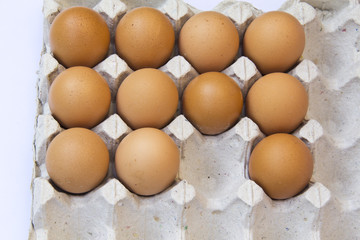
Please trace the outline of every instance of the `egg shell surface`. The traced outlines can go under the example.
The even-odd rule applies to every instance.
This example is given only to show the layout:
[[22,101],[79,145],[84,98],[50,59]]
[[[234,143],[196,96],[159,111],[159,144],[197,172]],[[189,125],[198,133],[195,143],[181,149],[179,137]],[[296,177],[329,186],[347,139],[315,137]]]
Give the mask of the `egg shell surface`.
[[60,133],[52,140],[47,150],[46,157],[46,168],[51,179],[56,185],[67,192],[76,194],[88,192],[98,186],[103,180],[108,172],[109,162],[109,152],[103,140],[95,133],[90,130],[83,128],[71,128]]
[[254,181],[273,199],[286,199],[294,196],[302,191],[306,187],[309,182],[313,172],[313,160],[311,152],[304,142],[292,135],[283,133],[277,133],[269,136],[265,138],[256,145],[251,154],[249,162],[249,176]]
[[163,65],[170,59],[175,43],[175,33],[172,25],[170,21],[163,13],[156,9],[148,7],[140,7],[132,10],[125,15],[120,21],[117,26],[115,34],[115,42],[117,54],[126,61],[129,66],[134,70],[145,68],[157,68]]
[[179,169],[180,159],[180,153],[174,141],[165,133],[160,130],[153,128],[142,128],[132,132],[121,141],[117,149],[115,157],[115,164],[117,176],[120,180],[128,189],[137,194],[146,196],[156,194],[164,190],[173,183]]
[[64,128],[78,127],[91,128],[95,126],[105,119],[109,110],[111,99],[110,89],[105,79],[93,69],[86,67],[79,66],[68,68],[56,77],[49,90],[49,106],[53,116]]
[[294,66],[301,56],[305,46],[305,33],[303,28],[299,21],[289,13],[278,11],[273,11],[264,14],[254,20],[248,27],[244,35],[243,44],[243,54],[254,62],[259,70],[263,75],[274,72],[285,72]]
[[296,129],[301,123],[303,121],[308,109],[308,96],[306,90],[299,80],[289,74],[283,73],[272,73],[262,77],[256,81],[249,91],[246,98],[246,115],[254,121],[259,127],[261,131],[267,135],[275,133],[289,133]]
[[243,98],[241,90],[235,81],[224,73],[214,72],[209,72],[200,75],[190,82],[184,91],[182,101],[182,109],[185,116],[201,133],[209,135],[215,135],[223,132],[233,126],[240,117],[243,105]]
[[176,112],[179,98],[177,88],[172,79],[167,74],[157,69],[146,68],[135,71],[131,74],[123,81],[118,90],[117,95],[117,111],[122,118],[132,129],[136,129],[146,127],[162,128],[172,120]]
[[239,39],[239,35],[233,22],[226,16],[221,13],[213,11],[205,11],[192,16],[184,25],[181,30],[179,36],[179,53],[186,58],[196,70],[200,73],[215,71],[221,71],[230,65],[234,60],[238,52],[240,40]]
[[49,36],[50,47],[55,57],[60,63],[66,67],[81,66],[93,67],[105,58],[109,49],[110,39],[110,32],[106,23],[100,14],[90,8],[82,7],[71,7],[58,14],[51,25]]

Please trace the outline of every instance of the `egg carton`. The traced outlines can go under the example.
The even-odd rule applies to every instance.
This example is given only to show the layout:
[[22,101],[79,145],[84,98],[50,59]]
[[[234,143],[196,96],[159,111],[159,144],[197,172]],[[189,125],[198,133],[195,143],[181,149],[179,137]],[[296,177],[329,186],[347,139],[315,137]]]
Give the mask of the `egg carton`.
[[[271,200],[257,184],[248,178],[248,161],[252,149],[264,136],[254,122],[243,114],[237,124],[227,131],[216,136],[203,135],[181,114],[180,107],[174,120],[162,130],[172,138],[180,149],[181,159],[178,175],[173,185],[161,193],[150,197],[138,196],[128,191],[114,175],[114,155],[119,142],[132,131],[116,113],[115,100],[117,90],[121,83],[132,71],[124,61],[116,55],[113,38],[117,23],[128,10],[140,6],[149,6],[157,8],[167,15],[173,24],[177,36],[183,24],[199,10],[179,0],[155,1],[140,0],[130,1],[108,0],[44,0],[44,45],[41,58],[38,83],[38,107],[34,145],[34,171],[32,185],[33,199],[29,239],[181,239],[302,239],[360,239],[360,170],[359,117],[360,35],[360,4],[353,0],[332,1],[327,0],[288,1],[279,9],[293,14],[305,28],[306,44],[302,60],[289,73],[301,81],[309,95],[309,109],[304,121],[293,134],[305,142],[311,150],[314,157],[314,172],[310,183],[304,191],[292,198],[285,200]],[[45,165],[46,149],[53,138],[63,130],[59,124],[51,115],[47,100],[48,89],[54,79],[65,69],[52,55],[49,45],[48,35],[51,22],[60,11],[74,5],[90,6],[104,17],[112,34],[112,40],[107,58],[93,68],[107,80],[111,90],[112,102],[108,117],[93,129],[105,142],[110,152],[110,164],[107,177],[97,188],[87,194],[77,195],[68,194],[57,188],[50,180]],[[229,0],[220,3],[213,9],[226,15],[235,23],[241,39],[250,22],[262,12],[248,3]],[[223,71],[238,83],[245,97],[252,84],[262,76],[252,62],[241,54],[241,49],[235,62]],[[160,69],[171,77],[177,86],[180,96],[187,85],[198,73],[179,53],[175,46],[173,57]]]

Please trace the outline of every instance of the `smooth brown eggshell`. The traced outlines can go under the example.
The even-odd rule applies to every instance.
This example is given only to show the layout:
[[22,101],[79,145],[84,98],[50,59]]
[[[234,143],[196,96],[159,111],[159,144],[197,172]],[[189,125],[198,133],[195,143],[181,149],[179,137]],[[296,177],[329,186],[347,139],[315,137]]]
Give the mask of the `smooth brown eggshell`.
[[67,192],[76,194],[88,192],[98,186],[103,180],[108,172],[109,162],[109,152],[103,140],[96,134],[88,129],[80,128],[73,128],[64,131],[57,135],[51,142],[47,150],[46,157],[46,168],[51,179],[56,185]]
[[303,27],[295,17],[287,13],[279,11],[272,11],[264,14],[254,20],[248,27],[244,35],[243,44],[243,54],[255,63],[257,67],[263,75],[274,72],[286,72],[295,64],[302,55],[305,45],[305,35]]
[[64,71],[56,77],[49,90],[49,98],[48,100],[50,109],[55,119],[65,128],[77,127],[92,128],[101,122],[107,115],[110,106],[111,98],[110,89],[105,79],[93,69],[86,67],[72,67]]
[[250,178],[263,188],[263,189],[268,196],[274,199],[285,199],[290,198],[301,192],[306,187],[309,182],[313,172],[313,159],[310,151],[306,145],[299,139],[293,135],[280,133],[269,136],[265,138],[257,144],[251,154],[249,162],[249,172]]
[[179,168],[180,158],[180,153],[174,141],[166,134],[160,130],[152,128],[142,128],[132,132],[121,141],[117,149],[115,159],[116,172],[119,179],[128,189],[137,194],[146,196],[156,194],[162,191],[171,185],[174,181]]
[[176,85],[168,75],[158,69],[144,68],[131,73],[122,83],[118,89],[116,102],[117,104],[117,111],[124,121],[133,129],[144,127],[162,128],[172,120],[176,112],[178,104],[178,93]]
[[115,34],[115,42],[117,54],[126,61],[129,66],[134,70],[142,68],[157,68],[163,65],[170,59],[175,43],[175,34],[171,22],[163,13],[156,9],[147,7],[139,7],[141,8],[136,8],[127,13],[120,21],[117,26]]
[[49,39],[51,49],[55,57],[60,63],[66,67],[81,66],[93,67],[100,62],[106,57],[109,48],[110,40],[110,33],[107,24],[100,14],[91,9],[83,7],[73,7],[65,10],[58,14],[54,20],[50,28]]
[[239,35],[233,22],[226,16],[220,13],[212,11],[205,11],[192,16],[184,25],[181,30],[179,36],[179,50],[181,55],[185,57],[196,70],[200,73],[215,71],[221,71],[230,65],[234,60],[238,52],[240,40],[239,39]]
[[249,91],[246,98],[246,115],[254,121],[259,127],[262,132],[268,135],[275,133],[289,133],[296,129],[303,120],[307,112],[308,106],[308,95],[303,85],[294,77],[285,73],[273,73],[266,75],[256,81]]
[[235,81],[223,73],[215,72],[209,72],[200,75],[191,81],[184,91],[182,102],[182,109],[185,116],[201,133],[211,135],[222,133],[234,125],[239,119],[242,111],[243,103],[243,98],[241,90]]

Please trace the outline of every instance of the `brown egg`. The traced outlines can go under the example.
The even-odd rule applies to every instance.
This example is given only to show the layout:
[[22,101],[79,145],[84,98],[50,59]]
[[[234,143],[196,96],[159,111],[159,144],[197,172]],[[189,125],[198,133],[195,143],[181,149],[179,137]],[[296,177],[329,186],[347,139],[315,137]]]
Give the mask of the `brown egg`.
[[51,179],[57,186],[66,191],[75,194],[88,192],[98,186],[104,179],[107,173],[109,165],[109,152],[103,140],[95,133],[87,129],[81,128],[74,128],[63,131],[52,140],[47,150],[46,157],[46,169]]
[[259,79],[250,89],[246,98],[246,115],[254,121],[259,127],[262,132],[268,135],[275,133],[289,133],[296,129],[303,120],[307,112],[308,106],[308,95],[303,85],[294,77],[285,73],[271,73]]
[[223,73],[215,72],[209,72],[200,75],[191,81],[184,91],[182,102],[183,106],[182,107],[185,117],[203,134],[213,135],[221,133],[227,130],[235,124],[239,119],[242,111],[243,101],[241,90],[235,81]]
[[116,102],[117,104],[117,111],[123,120],[133,129],[147,127],[162,128],[172,120],[176,111],[178,104],[178,93],[176,85],[170,77],[160,70],[150,68],[146,68],[135,71],[131,74],[123,81],[118,90]]
[[166,134],[160,130],[152,128],[142,128],[132,132],[121,141],[117,149],[115,159],[116,172],[119,179],[128,189],[137,194],[142,195],[153,195],[162,191],[172,184],[178,172],[180,160],[180,153],[174,141]]
[[251,154],[249,162],[249,172],[250,178],[263,188],[266,194],[273,199],[286,199],[294,196],[304,189],[309,182],[313,171],[313,159],[310,151],[304,143],[296,137],[289,134],[279,133],[267,137],[258,143]]
[[48,100],[50,109],[55,119],[65,128],[77,127],[92,128],[101,122],[107,115],[110,106],[111,96],[109,87],[105,79],[93,69],[85,67],[73,67],[64,71],[56,77],[49,90],[49,98]]
[[100,14],[91,9],[83,7],[73,7],[65,10],[58,14],[51,25],[49,37],[50,45],[52,51],[55,57],[60,63],[66,67],[81,66],[93,67],[106,57],[110,42],[110,33],[107,24]]
[[263,75],[274,72],[284,72],[289,70],[298,60],[301,56],[305,45],[305,34],[302,26],[295,17],[287,13],[278,11],[272,11],[264,14],[257,18],[250,24],[245,33],[243,41],[243,54],[253,61]]
[[232,21],[227,17],[220,13],[212,11],[207,11],[196,14],[185,23],[180,32],[179,39],[179,50],[181,55],[185,57],[196,70],[200,73],[215,71],[221,71],[230,65],[234,60],[238,52],[239,46],[239,36],[236,28]]
[[147,7],[142,7],[131,10],[120,20],[116,29],[115,38],[116,49],[119,56],[126,61],[131,68],[135,70],[142,68],[158,68],[168,61],[172,53],[175,42],[175,34],[171,22],[163,13],[156,9]]

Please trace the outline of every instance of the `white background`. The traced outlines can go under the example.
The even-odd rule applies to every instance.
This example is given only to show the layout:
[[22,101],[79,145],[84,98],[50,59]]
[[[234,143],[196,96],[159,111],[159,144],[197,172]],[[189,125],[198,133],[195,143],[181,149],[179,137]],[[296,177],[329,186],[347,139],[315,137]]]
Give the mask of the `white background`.
[[[0,0],[1,11],[0,18],[0,77],[1,81],[0,90],[0,132],[1,136],[0,149],[0,158],[1,162],[0,171],[1,180],[0,185],[1,194],[0,199],[0,213],[1,239],[27,239],[30,225],[31,205],[31,191],[30,187],[33,167],[33,150],[32,146],[34,133],[34,126],[36,110],[36,82],[42,44],[42,26],[43,22],[42,9],[42,0],[24,0],[10,1]],[[285,0],[247,0],[256,7],[264,11],[277,10]],[[220,2],[219,0],[184,0],[197,8],[203,10],[210,10]]]

